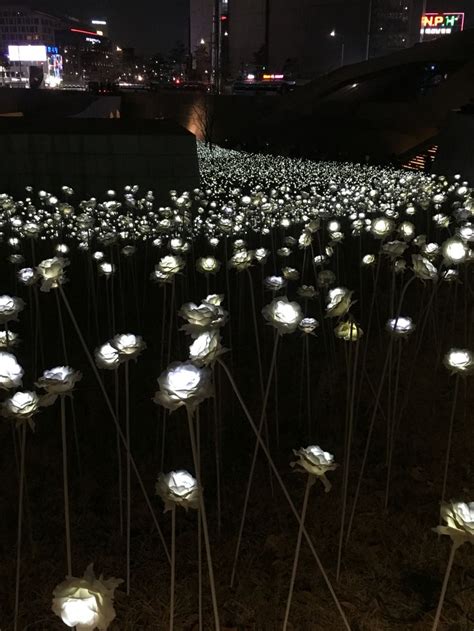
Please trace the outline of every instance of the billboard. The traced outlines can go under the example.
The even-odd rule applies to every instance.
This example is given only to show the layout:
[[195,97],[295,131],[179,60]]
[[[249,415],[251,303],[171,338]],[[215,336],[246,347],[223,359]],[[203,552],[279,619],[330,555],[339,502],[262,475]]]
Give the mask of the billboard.
[[46,62],[47,60],[46,47],[43,45],[8,45],[8,55],[10,62]]
[[457,32],[463,31],[464,27],[464,20],[465,14],[461,12],[449,12],[447,13],[424,13],[421,18],[421,26],[420,33],[423,40],[424,41]]

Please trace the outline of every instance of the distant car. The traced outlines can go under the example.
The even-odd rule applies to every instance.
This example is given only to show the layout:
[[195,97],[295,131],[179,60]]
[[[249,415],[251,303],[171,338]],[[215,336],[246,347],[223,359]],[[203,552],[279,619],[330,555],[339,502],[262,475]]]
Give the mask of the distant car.
[[118,94],[118,86],[114,83],[110,82],[106,82],[90,81],[88,84],[88,91],[96,94],[107,95]]

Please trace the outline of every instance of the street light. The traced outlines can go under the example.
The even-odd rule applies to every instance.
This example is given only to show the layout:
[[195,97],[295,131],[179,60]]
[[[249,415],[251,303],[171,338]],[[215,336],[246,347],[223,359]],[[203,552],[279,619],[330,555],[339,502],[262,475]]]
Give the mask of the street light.
[[330,32],[329,36],[333,38],[340,38],[341,40],[341,46],[340,65],[341,67],[344,66],[345,45],[344,36],[338,33],[337,33],[335,29],[334,29]]

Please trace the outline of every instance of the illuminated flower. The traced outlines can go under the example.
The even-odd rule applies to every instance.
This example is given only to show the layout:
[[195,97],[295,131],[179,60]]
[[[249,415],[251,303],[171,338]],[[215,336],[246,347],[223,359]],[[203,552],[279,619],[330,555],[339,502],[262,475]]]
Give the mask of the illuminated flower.
[[181,317],[188,322],[180,328],[186,332],[186,333],[194,337],[207,330],[215,329],[224,326],[227,319],[227,312],[218,304],[214,304],[210,302],[203,301],[199,306],[194,303],[185,303],[178,312]]
[[439,534],[450,536],[454,544],[461,545],[466,542],[474,544],[474,502],[467,503],[461,502],[442,502],[440,512],[441,518],[446,524],[446,526],[441,525],[434,529]]
[[372,266],[375,262],[375,256],[371,254],[366,254],[362,259],[362,265],[368,267],[368,266]]
[[468,253],[468,249],[462,240],[454,237],[445,241],[442,246],[442,251],[444,259],[447,263],[454,264],[458,264],[464,262]]
[[474,370],[474,353],[469,350],[452,348],[445,356],[443,360],[444,366],[454,374],[466,375],[472,373]]
[[164,283],[171,283],[173,279],[174,275],[175,274],[171,274],[165,273],[158,269],[158,265],[157,267],[156,265],[154,270],[150,275],[150,279],[155,282]]
[[291,249],[287,247],[283,247],[276,250],[278,251],[276,252],[278,256],[284,258],[288,257],[291,253]]
[[264,248],[257,248],[254,253],[254,257],[259,263],[264,264],[266,261],[270,253],[268,249]]
[[302,318],[301,306],[295,302],[289,302],[287,297],[273,299],[271,303],[263,307],[262,312],[263,316],[269,324],[276,328],[276,329],[280,335],[292,333],[296,330]]
[[312,242],[312,240],[311,231],[305,229],[301,234],[298,240],[298,245],[300,249],[306,248],[310,246]]
[[98,268],[99,274],[106,277],[110,277],[114,274],[116,270],[116,266],[109,262],[103,261],[99,263]]
[[352,304],[351,299],[353,292],[343,287],[338,287],[333,289],[329,290],[328,297],[328,301],[326,307],[326,317],[339,317],[346,314],[349,310]]
[[298,280],[299,278],[299,273],[296,269],[289,267],[284,267],[282,270],[283,277],[287,280],[291,281]]
[[393,266],[395,273],[400,274],[400,273],[404,273],[406,269],[406,263],[405,259],[396,259],[393,264]]
[[38,266],[36,270],[42,281],[40,290],[44,292],[48,292],[53,288],[58,288],[60,284],[63,284],[66,280],[64,273],[64,268],[69,265],[69,261],[62,257],[54,257],[54,258],[43,260]]
[[264,285],[266,289],[273,291],[278,291],[284,288],[287,284],[286,279],[281,276],[272,275],[274,276],[269,276],[264,279]]
[[397,337],[406,337],[414,331],[415,327],[414,323],[410,317],[406,317],[398,316],[400,317],[389,319],[386,323],[386,330],[390,333]]
[[393,220],[383,217],[375,219],[372,222],[370,230],[374,237],[379,239],[383,239],[389,235],[394,229],[394,224]]
[[6,352],[0,352],[0,389],[9,390],[17,387],[22,384],[22,378],[24,371],[18,363],[14,355]]
[[353,321],[348,321],[342,322],[337,325],[334,332],[337,338],[342,339],[346,341],[352,341],[354,342],[358,340],[362,337],[363,333],[362,329]]
[[299,323],[298,327],[303,333],[308,334],[313,334],[314,331],[319,325],[318,321],[314,318],[308,317],[302,319]]
[[159,495],[165,505],[165,512],[179,505],[187,511],[189,508],[196,509],[199,507],[199,489],[197,481],[193,476],[186,471],[182,470],[174,471],[167,474],[160,474],[157,482],[155,486],[157,495]]
[[294,455],[298,457],[297,461],[291,463],[290,466],[295,467],[300,471],[308,473],[319,478],[323,484],[326,492],[330,492],[331,485],[325,474],[329,471],[335,470],[338,465],[334,461],[334,456],[331,454],[322,450],[319,446],[312,445],[298,450],[293,450]]
[[119,334],[114,336],[110,342],[113,347],[118,351],[119,355],[120,361],[125,361],[131,359],[136,359],[141,352],[146,348],[146,344],[140,336],[132,334]]
[[34,385],[45,390],[48,394],[57,395],[71,392],[74,389],[76,382],[82,380],[82,375],[80,371],[77,371],[68,366],[59,366],[49,370],[45,370],[43,374]]
[[214,330],[206,331],[198,335],[189,349],[190,356],[189,359],[199,366],[212,364],[216,360],[218,356],[226,352],[226,349],[221,346],[221,337],[218,330]]
[[31,421],[32,416],[38,411],[40,401],[38,396],[36,393],[28,391],[18,391],[4,402],[2,405],[2,412],[3,416],[13,419],[18,422],[25,421]]
[[169,275],[174,275],[180,272],[184,268],[185,264],[184,260],[180,256],[168,255],[161,259],[156,267],[162,274]]
[[242,271],[250,267],[252,263],[253,257],[253,251],[239,250],[232,256],[227,267],[235,269],[238,271]]
[[413,254],[412,257],[413,270],[416,276],[421,279],[425,280],[429,280],[436,281],[438,277],[437,269],[428,259],[422,256],[417,254]]
[[220,262],[216,258],[212,256],[200,258],[196,261],[196,268],[198,272],[205,274],[216,274],[219,270],[221,266]]
[[38,278],[36,273],[33,268],[27,267],[28,268],[23,268],[18,271],[17,275],[20,282],[26,286],[30,286],[34,284]]
[[108,342],[95,350],[94,355],[96,364],[99,368],[106,369],[114,370],[119,366],[121,362],[121,358],[119,353],[117,349]]
[[23,300],[19,298],[15,297],[11,297],[3,294],[0,298],[0,324],[4,324],[13,320],[18,320],[18,313],[23,310],[25,304]]
[[114,591],[123,580],[113,578],[105,579],[101,576],[96,578],[91,563],[85,571],[83,578],[69,577],[55,588],[53,592],[52,611],[61,618],[65,625],[80,631],[92,631],[96,629],[106,631],[109,626],[116,616],[114,605]]
[[154,402],[163,406],[171,411],[175,410],[181,406],[185,405],[188,409],[192,410],[200,404],[205,399],[213,395],[213,389],[211,381],[211,371],[207,368],[202,368],[198,367],[190,361],[185,362],[173,362],[158,378],[158,382],[160,390],[155,393]]

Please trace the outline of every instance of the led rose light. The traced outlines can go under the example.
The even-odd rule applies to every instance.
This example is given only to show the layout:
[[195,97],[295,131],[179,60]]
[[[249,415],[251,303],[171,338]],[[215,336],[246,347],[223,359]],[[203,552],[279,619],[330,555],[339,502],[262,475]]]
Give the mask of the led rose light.
[[17,333],[12,331],[0,330],[0,350],[8,350],[13,348],[20,343],[20,339]]
[[81,373],[68,366],[59,366],[45,371],[35,384],[38,387],[43,389],[50,394],[58,395],[71,392],[75,388],[76,382],[82,380],[82,375]]
[[28,391],[19,391],[5,401],[2,406],[2,412],[5,417],[12,418],[17,421],[29,420],[38,411],[39,403],[39,398],[36,393]]
[[227,350],[221,346],[221,337],[218,330],[212,330],[210,331],[206,331],[200,334],[189,348],[190,360],[200,366],[209,365],[215,362],[218,357]]
[[213,389],[211,381],[211,371],[206,368],[201,368],[189,361],[185,362],[173,362],[158,378],[158,382],[160,390],[155,393],[154,402],[170,410],[171,412],[184,405],[189,409],[192,410],[208,397],[213,396]]
[[338,287],[328,291],[328,299],[326,309],[326,317],[339,317],[345,315],[349,310],[352,304],[352,300],[351,299],[353,292],[343,287]]
[[324,486],[326,492],[330,492],[331,485],[325,474],[329,471],[335,470],[338,466],[334,461],[334,456],[328,452],[323,451],[319,446],[312,445],[298,450],[292,450],[297,459],[296,461],[291,463],[291,467],[296,467],[297,470],[305,472],[320,479]]
[[287,284],[286,279],[281,276],[272,275],[274,276],[269,276],[264,279],[264,285],[266,289],[272,291],[276,292],[284,288]]
[[199,258],[196,262],[196,268],[198,272],[205,274],[216,274],[220,269],[221,265],[219,261],[213,256],[209,256],[207,257]]
[[116,616],[113,602],[115,589],[123,581],[119,579],[111,578],[106,580],[101,576],[97,579],[94,574],[92,564],[87,569],[83,578],[69,577],[55,588],[53,592],[52,611],[68,626],[74,628],[78,631],[92,631],[96,629],[106,631]]
[[132,359],[136,359],[141,352],[146,349],[146,344],[140,336],[132,334],[119,334],[114,336],[110,342],[111,346],[117,350],[119,354],[120,361],[126,361]]
[[172,509],[176,506],[180,506],[186,510],[190,509],[197,509],[199,506],[199,489],[197,481],[191,474],[184,470],[173,471],[167,474],[160,474],[155,487],[157,493],[165,504],[165,512]]
[[363,266],[367,267],[372,266],[375,262],[375,256],[371,254],[366,254],[368,255],[364,255],[361,262]]
[[117,349],[108,342],[95,350],[94,355],[96,363],[99,368],[113,370],[119,367],[121,362],[121,358],[119,353]]
[[345,341],[349,341],[356,342],[362,337],[363,333],[362,329],[353,321],[345,321],[347,322],[342,322],[337,325],[334,331],[336,337]]
[[36,270],[41,280],[41,291],[48,292],[52,289],[58,288],[60,284],[62,284],[66,281],[64,273],[64,268],[69,265],[69,261],[62,257],[54,257],[54,258],[43,260],[38,266]]
[[450,370],[452,374],[467,375],[474,371],[474,353],[469,350],[452,348],[444,357],[443,362],[446,368]]
[[116,266],[109,262],[103,261],[101,262],[100,262],[98,266],[98,270],[99,274],[106,277],[110,277],[114,274],[116,270]]
[[232,256],[228,263],[228,267],[236,270],[240,272],[250,267],[254,256],[254,252],[245,250],[239,250]]
[[312,334],[319,325],[318,321],[314,318],[308,317],[302,319],[299,323],[298,327],[303,333],[308,334]]
[[413,254],[412,257],[413,271],[417,277],[423,280],[429,280],[436,281],[438,278],[438,273],[436,267],[426,258],[422,256],[417,254]]
[[381,217],[372,221],[370,230],[373,236],[378,239],[383,239],[389,235],[394,229],[394,224],[393,220],[386,218]]
[[415,326],[411,318],[407,317],[400,316],[398,317],[389,319],[386,323],[386,330],[390,333],[398,337],[406,337],[414,331]]
[[28,268],[23,268],[18,271],[17,275],[20,282],[26,286],[30,286],[34,284],[37,279],[37,275],[34,269],[27,267]]
[[441,519],[447,524],[438,526],[435,531],[443,535],[447,535],[451,537],[453,541],[457,541],[461,544],[468,541],[474,545],[474,502],[467,503],[463,502],[443,502],[440,511]]
[[0,389],[8,390],[11,389],[16,388],[22,384],[22,379],[24,372],[20,365],[18,363],[14,355],[6,352],[0,352]]
[[263,317],[267,320],[268,324],[274,327],[280,335],[292,333],[297,329],[302,317],[301,306],[295,302],[289,302],[287,298],[285,297],[280,299],[276,299],[262,309]]
[[270,253],[266,248],[259,248],[255,250],[254,257],[256,261],[262,264],[264,264],[266,261]]
[[186,332],[186,333],[194,337],[207,330],[219,328],[226,324],[228,313],[218,304],[204,300],[199,306],[194,303],[185,303],[177,313],[188,322],[180,328]]
[[289,281],[293,281],[298,280],[300,275],[298,271],[298,270],[295,269],[290,267],[284,267],[282,270],[283,277],[287,280]]
[[0,324],[4,324],[9,322],[13,320],[18,320],[18,315],[20,311],[22,311],[25,305],[24,301],[22,299],[15,297],[11,297],[3,294],[0,298]]
[[160,260],[157,266],[158,270],[164,274],[170,275],[168,274],[174,275],[180,272],[184,268],[185,264],[184,260],[179,256],[167,255]]
[[461,239],[454,238],[450,238],[442,244],[442,253],[446,262],[450,264],[459,264],[465,261],[468,254],[468,249],[464,243]]

